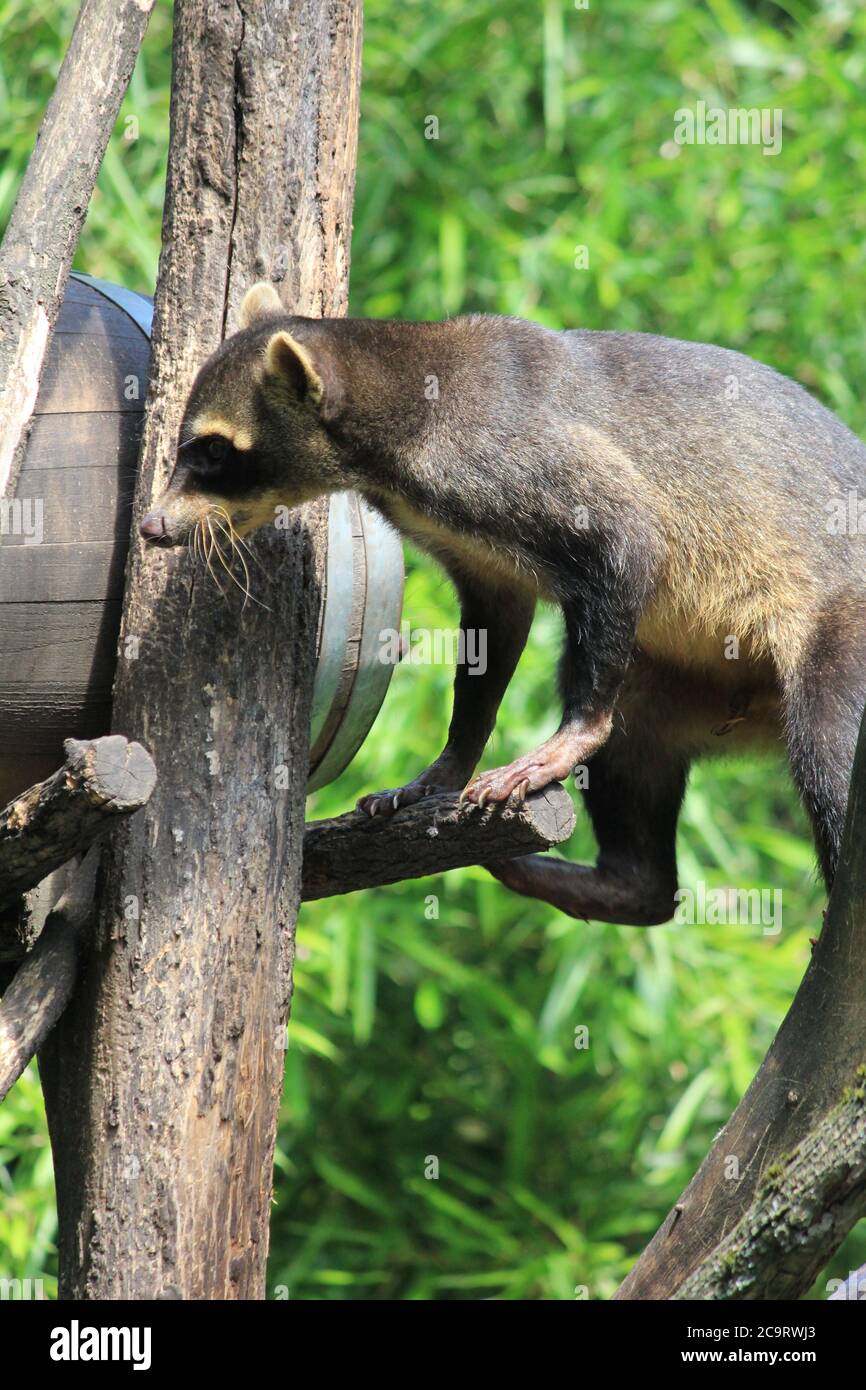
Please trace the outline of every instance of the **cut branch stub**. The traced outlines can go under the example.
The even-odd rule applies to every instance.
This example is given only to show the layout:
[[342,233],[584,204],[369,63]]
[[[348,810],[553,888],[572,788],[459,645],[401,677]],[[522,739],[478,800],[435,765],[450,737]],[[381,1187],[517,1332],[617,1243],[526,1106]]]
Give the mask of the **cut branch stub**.
[[0,814],[0,909],[6,906],[76,854],[84,851],[116,817],[129,815],[147,802],[156,784],[156,770],[149,754],[141,745],[117,734],[86,742],[70,739],[64,744],[67,761],[54,775],[24,792]]
[[424,876],[474,864],[517,857],[544,850],[569,838],[575,827],[575,813],[570,794],[559,784],[553,784],[515,809],[460,805],[457,792],[432,795],[414,805],[401,809],[393,818],[372,818],[360,811],[308,824],[304,835],[302,899],[312,900]]

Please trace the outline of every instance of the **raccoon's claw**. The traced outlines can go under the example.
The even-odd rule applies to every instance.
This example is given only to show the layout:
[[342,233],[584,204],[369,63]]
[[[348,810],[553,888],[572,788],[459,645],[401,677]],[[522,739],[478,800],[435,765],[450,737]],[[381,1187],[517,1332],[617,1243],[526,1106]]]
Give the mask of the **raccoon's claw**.
[[419,779],[402,787],[363,796],[356,802],[356,807],[371,818],[378,816],[389,817],[404,807],[412,805],[434,793],[445,789],[430,783],[424,783]]
[[550,771],[544,764],[525,757],[508,766],[483,773],[471,781],[461,795],[461,805],[468,802],[482,808],[491,803],[507,803],[513,807],[522,805],[530,791],[540,790],[556,779],[556,773]]
[[531,780],[527,777],[514,788],[509,797],[509,802],[519,805],[523,804],[530,789],[531,784]]

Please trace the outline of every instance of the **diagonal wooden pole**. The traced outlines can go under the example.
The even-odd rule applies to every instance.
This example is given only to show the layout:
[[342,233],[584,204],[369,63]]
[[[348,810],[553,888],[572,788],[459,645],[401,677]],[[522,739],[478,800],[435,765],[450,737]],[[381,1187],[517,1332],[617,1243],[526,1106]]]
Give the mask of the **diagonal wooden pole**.
[[4,1099],[62,1014],[76,987],[82,959],[86,952],[86,936],[92,918],[95,878],[99,860],[99,847],[92,844],[65,891],[49,914],[36,943],[13,978],[0,1003],[0,1103]]
[[[823,927],[801,986],[753,1082],[685,1191],[614,1296],[622,1300],[664,1300],[681,1297],[719,1297],[722,1285],[733,1298],[796,1298],[802,1295],[858,1217],[866,1213],[866,1176],[846,1187],[855,1167],[866,1165],[866,1108],[847,1105],[851,1090],[862,1093],[866,1069],[866,719],[864,715],[852,775],[841,857]],[[802,1200],[803,1153],[809,1156],[808,1181],[816,1192],[836,1191],[821,1208],[809,1210]],[[844,1163],[839,1161],[845,1147],[835,1129],[842,1106],[842,1124],[852,1128]]]
[[[147,553],[134,541],[129,567],[115,696],[114,728],[145,741],[158,767],[158,785],[146,809],[114,835],[106,855],[94,947],[83,984],[40,1057],[57,1175],[61,1297],[81,1299],[244,1299],[264,1297],[273,1158],[291,989],[294,928],[298,903],[323,508],[308,511],[291,530],[259,538],[255,604],[219,594],[184,553]],[[136,509],[138,517],[159,492],[172,463],[181,410],[196,369],[232,326],[243,291],[257,279],[272,278],[296,313],[338,315],[346,310],[360,68],[361,0],[241,0],[235,5],[176,0],[168,186],[153,341],[153,366]]]
[[74,253],[103,157],[152,11],[154,0],[83,0],[74,31],[0,248],[0,497],[13,494],[41,377],[45,354],[65,290]]

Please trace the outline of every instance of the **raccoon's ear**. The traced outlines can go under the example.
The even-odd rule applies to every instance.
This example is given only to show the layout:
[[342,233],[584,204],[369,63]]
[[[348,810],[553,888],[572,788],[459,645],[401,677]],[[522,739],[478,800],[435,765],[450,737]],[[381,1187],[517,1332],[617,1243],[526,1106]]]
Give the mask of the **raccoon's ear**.
[[275,287],[270,282],[258,282],[247,291],[242,301],[238,316],[240,328],[244,329],[261,320],[285,311]]
[[314,405],[320,405],[324,394],[323,382],[306,348],[287,331],[275,332],[269,340],[266,351],[266,373],[289,386],[300,399],[309,399]]

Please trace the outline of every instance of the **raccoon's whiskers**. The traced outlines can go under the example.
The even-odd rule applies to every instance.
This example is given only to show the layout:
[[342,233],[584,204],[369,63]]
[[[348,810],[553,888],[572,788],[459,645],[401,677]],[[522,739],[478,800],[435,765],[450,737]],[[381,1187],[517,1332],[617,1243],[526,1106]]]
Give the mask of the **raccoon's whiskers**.
[[244,573],[245,597],[245,603],[247,598],[252,596],[249,571],[244,556],[237,543],[235,534],[230,523],[227,530],[219,518],[217,518],[217,524],[226,535],[231,549],[232,558],[237,557],[240,563]]
[[192,546],[194,555],[197,563],[200,562],[203,568],[208,567],[207,542],[207,535],[204,521],[200,520],[196,522],[192,535]]
[[202,551],[208,571],[215,585],[223,597],[225,597],[225,591],[211,563],[211,554],[218,548],[209,518],[205,517],[200,520],[202,543]]
[[[240,582],[229,566],[224,552],[217,536],[213,528],[214,517],[209,516],[208,521],[208,525],[213,542],[216,555],[229,578],[244,594],[246,600],[249,595],[248,591]],[[217,516],[216,520],[221,529],[224,530]]]
[[244,607],[248,599],[262,607],[267,611],[272,611],[252,593],[249,572],[244,556],[237,543],[238,538],[230,521],[227,528],[219,515],[215,517],[218,528],[225,534],[231,548],[232,557],[237,556],[244,572],[245,584],[241,583],[227,564],[220,548],[220,554],[226,569],[234,583],[239,587],[244,594]]
[[230,515],[226,509],[219,504],[214,504],[213,509],[225,522],[230,532],[233,544],[242,548],[250,559],[261,568],[264,569],[262,562],[247,543],[239,534],[235,528]]

